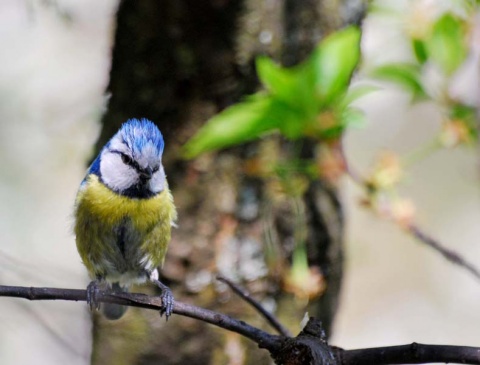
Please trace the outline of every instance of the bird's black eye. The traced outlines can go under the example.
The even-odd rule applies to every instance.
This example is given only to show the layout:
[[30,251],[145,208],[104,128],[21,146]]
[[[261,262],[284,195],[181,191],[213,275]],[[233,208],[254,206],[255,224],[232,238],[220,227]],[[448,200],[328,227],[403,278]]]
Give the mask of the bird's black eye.
[[157,166],[151,170],[153,171],[151,172],[155,173],[159,170],[159,166]]
[[128,165],[132,165],[133,161],[131,157],[125,154],[121,154],[121,158],[124,163]]

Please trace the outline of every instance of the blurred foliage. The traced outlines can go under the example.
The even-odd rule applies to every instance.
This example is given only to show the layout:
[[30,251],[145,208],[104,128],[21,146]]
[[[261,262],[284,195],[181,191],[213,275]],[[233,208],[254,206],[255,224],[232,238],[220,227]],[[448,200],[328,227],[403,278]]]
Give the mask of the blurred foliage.
[[[478,41],[479,15],[478,2],[467,1],[443,2],[441,8],[426,2],[411,2],[407,12],[391,12],[390,15],[402,20],[404,36],[411,46],[411,60],[407,62],[398,62],[386,63],[373,68],[367,73],[370,78],[399,87],[411,96],[413,102],[427,102],[434,103],[442,115],[442,123],[430,142],[402,158],[391,152],[381,154],[371,172],[364,180],[367,195],[363,203],[381,215],[393,220],[405,228],[413,223],[415,207],[411,201],[398,194],[397,188],[403,177],[408,166],[443,148],[473,145],[478,137],[477,116],[478,96],[459,93],[458,90],[469,83],[478,83],[473,68],[478,67],[478,53],[473,49]],[[385,12],[385,8],[376,7],[375,11]]]
[[[461,1],[440,9],[426,2],[410,2],[408,12],[383,8],[375,1],[370,12],[380,11],[401,20],[403,36],[411,46],[411,60],[385,63],[368,70],[359,70],[360,78],[368,84],[351,84],[352,75],[360,60],[360,30],[355,27],[348,27],[325,38],[302,64],[289,68],[282,67],[267,57],[259,57],[256,62],[257,73],[264,89],[214,116],[184,147],[185,158],[193,158],[205,152],[237,145],[277,132],[290,141],[305,138],[312,140],[318,145],[317,154],[312,160],[303,160],[295,156],[286,161],[276,160],[267,173],[284,182],[302,177],[310,180],[321,177],[333,183],[346,172],[364,186],[366,194],[363,204],[405,228],[414,222],[415,205],[408,199],[402,198],[396,189],[402,180],[405,167],[416,159],[420,159],[441,148],[472,144],[477,138],[476,118],[478,105],[464,100],[452,92],[452,85],[459,82],[459,75],[472,53],[474,28],[478,26],[478,2]],[[443,123],[433,141],[404,159],[392,152],[382,153],[372,170],[364,179],[348,169],[342,151],[340,138],[348,127],[364,123],[364,114],[354,105],[355,101],[373,91],[396,85],[410,95],[412,102],[434,102],[443,114]],[[292,269],[300,273],[308,271],[301,238],[296,244]],[[290,276],[293,287],[301,287],[296,283],[314,275],[296,275],[293,271]]]
[[[348,27],[329,36],[320,43],[305,62],[294,67],[284,68],[267,57],[259,57],[256,62],[257,74],[265,89],[215,115],[184,147],[184,153],[187,158],[193,158],[204,152],[228,147],[252,140],[273,132],[279,132],[288,139],[294,140],[305,137],[320,141],[335,140],[339,138],[347,127],[363,123],[363,113],[351,104],[359,98],[379,88],[371,86],[350,86],[350,80],[360,58],[360,30],[355,27]],[[475,108],[463,104],[448,95],[448,90],[439,90],[435,96],[430,93],[425,75],[426,69],[433,66],[445,79],[452,78],[465,61],[468,53],[468,39],[471,30],[470,17],[462,17],[452,12],[446,12],[429,24],[424,24],[421,32],[411,32],[410,36],[413,58],[411,62],[397,62],[380,65],[369,72],[370,79],[390,82],[402,88],[411,95],[413,101],[432,100],[446,105],[448,118],[463,121],[472,138],[476,135],[474,128]]]
[[338,138],[348,124],[358,122],[361,118],[359,112],[352,109],[349,104],[372,89],[366,88],[348,93],[350,79],[359,59],[360,30],[355,27],[349,27],[329,36],[317,46],[308,59],[301,64],[290,68],[284,68],[265,56],[258,58],[256,64],[257,73],[265,89],[247,98],[242,102],[228,108],[211,119],[206,124],[185,146],[185,157],[192,158],[204,152],[230,146],[255,139],[267,133],[277,131],[287,138],[293,140],[303,137],[312,137],[318,140],[333,139]]
[[[425,55],[418,57],[419,52],[415,52],[417,59],[421,62],[430,59],[438,65],[447,75],[451,75],[460,65],[464,61],[466,54],[466,35],[464,29],[464,22],[460,18],[448,13],[439,18],[433,25],[431,35],[424,40]],[[423,40],[417,40],[418,43]]]
[[427,96],[420,79],[421,73],[420,67],[418,65],[409,63],[393,63],[380,66],[374,69],[371,73],[372,77],[395,83],[403,88],[412,95],[414,100],[425,99]]
[[[439,14],[436,18],[427,13],[416,17],[426,20],[419,30],[405,29],[410,42],[413,57],[411,62],[388,63],[377,67],[369,72],[369,76],[378,80],[390,82],[398,86],[411,95],[414,102],[423,101],[433,101],[443,110],[445,123],[450,126],[453,120],[457,126],[455,130],[459,135],[450,137],[444,146],[450,147],[459,143],[473,142],[477,137],[476,124],[476,113],[477,105],[469,105],[452,93],[452,85],[457,82],[459,72],[464,65],[469,54],[469,44],[476,25],[474,19],[478,9],[473,2],[469,1],[458,2],[463,12],[452,10]],[[416,10],[425,12],[433,10],[427,9]],[[437,80],[432,81],[432,73]],[[440,135],[440,141],[446,139]],[[452,138],[458,143],[451,143]],[[461,128],[458,123],[463,124]]]

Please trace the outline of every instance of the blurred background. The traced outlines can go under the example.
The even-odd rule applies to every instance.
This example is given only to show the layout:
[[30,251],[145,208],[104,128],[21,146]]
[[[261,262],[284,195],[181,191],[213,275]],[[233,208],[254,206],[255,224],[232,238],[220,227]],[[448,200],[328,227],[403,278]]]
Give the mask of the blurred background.
[[[178,295],[199,306],[220,299],[217,308],[233,308],[226,288],[209,289],[213,271],[231,267],[221,260],[233,246],[224,247],[203,262],[181,266],[170,264],[185,261],[186,255],[220,246],[223,238],[212,231],[218,230],[228,236],[243,220],[232,221],[231,206],[237,199],[224,175],[236,176],[235,164],[239,155],[205,156],[187,166],[178,160],[179,147],[206,119],[244,94],[253,91],[251,85],[231,93],[230,73],[214,91],[189,82],[195,72],[184,66],[203,52],[190,54],[186,43],[170,61],[183,59],[182,80],[176,91],[160,89],[159,102],[164,111],[159,114],[129,115],[135,108],[128,106],[120,113],[121,98],[116,100],[115,85],[109,82],[119,3],[115,1],[33,1],[3,0],[0,5],[0,252],[0,283],[10,285],[85,288],[89,281],[75,247],[72,212],[76,192],[92,156],[126,118],[147,116],[155,120],[172,146],[167,155],[167,172],[173,181],[173,193],[180,209],[179,228],[172,242],[172,257],[165,269],[166,281],[176,286]],[[408,235],[394,224],[363,208],[360,203],[363,191],[345,176],[334,189],[342,206],[345,263],[342,286],[331,333],[331,344],[346,348],[370,347],[415,342],[480,346],[478,333],[480,282],[466,271],[446,262],[440,255]],[[164,333],[182,325],[175,317],[165,325],[155,314],[148,314],[149,330],[134,310],[121,331],[96,316],[93,321],[85,303],[65,302],[30,302],[2,297],[0,304],[0,363],[5,364],[91,363],[93,342],[93,363],[119,363],[112,354],[125,342],[108,342],[124,330],[139,335],[141,339],[155,331]],[[478,152],[473,146],[439,150],[409,166],[400,191],[414,202],[417,223],[441,242],[479,266],[480,211],[478,185]],[[368,174],[381,151],[388,150],[404,155],[428,144],[441,128],[443,110],[433,101],[410,104],[411,96],[397,88],[386,86],[356,102],[366,115],[366,124],[345,133],[344,147],[349,163],[362,173]],[[411,52],[404,33],[407,26],[420,24],[441,11],[465,12],[448,1],[409,1],[375,2],[389,10],[371,13],[363,23],[361,71],[382,63],[408,59]],[[212,176],[222,181],[220,198],[215,203],[217,226],[196,226],[190,204],[193,198],[184,191],[212,168],[212,164],[228,167]],[[215,11],[214,24],[237,31],[256,29],[253,15],[276,13],[275,1],[265,1],[261,12],[252,11],[253,2],[246,1],[244,10],[228,1],[212,1],[207,7]],[[231,60],[226,52],[214,55],[249,68],[249,60],[257,51],[275,55],[276,26],[273,20],[268,29],[273,33],[252,32],[262,40],[258,49],[239,36],[235,44],[238,59]],[[244,341],[223,335],[207,357],[210,364],[248,364],[254,356],[244,355]],[[123,363],[148,363],[149,359],[170,359],[172,364],[185,362],[174,351],[178,338],[171,337],[168,342],[171,353],[141,348],[143,340],[134,343],[136,356]],[[249,282],[264,275],[265,267],[255,261],[259,253],[247,245],[256,239],[240,240],[250,260],[232,277]],[[181,134],[176,127],[179,106],[168,96],[189,94],[196,90],[189,102],[191,115],[181,117],[187,126]],[[463,94],[478,102],[478,72],[462,79]],[[258,292],[269,309],[282,308],[277,295],[249,283],[249,289]],[[280,315],[295,333],[307,308],[300,303],[298,313]],[[184,19],[182,13],[195,5],[186,3],[184,10],[173,7],[161,16]],[[239,23],[220,22],[221,16],[229,11],[242,13]],[[164,41],[180,39],[181,30],[171,26]],[[263,236],[256,231],[262,226],[249,223],[244,229],[257,238]],[[149,66],[168,72],[169,62]],[[191,357],[201,352],[202,347],[191,345]],[[242,308],[233,310],[234,316],[245,319]],[[142,94],[138,105],[150,102],[149,96]],[[216,98],[215,107],[203,102],[208,97]],[[209,186],[217,195],[219,186],[210,181]],[[237,77],[253,78],[249,70]],[[183,167],[187,172],[184,176],[174,171]],[[205,62],[213,73],[222,71]],[[361,2],[347,2],[358,10]],[[141,94],[132,83],[131,92]],[[207,363],[201,355],[197,363]],[[284,64],[297,62],[284,58]],[[159,47],[158,52],[170,50]]]

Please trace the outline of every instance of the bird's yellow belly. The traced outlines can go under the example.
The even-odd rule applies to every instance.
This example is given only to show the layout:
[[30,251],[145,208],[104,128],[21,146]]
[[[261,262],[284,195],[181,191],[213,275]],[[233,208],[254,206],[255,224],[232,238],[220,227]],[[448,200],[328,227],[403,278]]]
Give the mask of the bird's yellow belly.
[[94,175],[89,175],[84,187],[79,191],[76,202],[76,224],[75,229],[77,248],[84,263],[92,277],[100,277],[110,281],[143,281],[145,273],[153,270],[163,263],[171,233],[171,224],[177,218],[171,195],[168,188],[150,199],[133,199],[117,194],[109,189]]

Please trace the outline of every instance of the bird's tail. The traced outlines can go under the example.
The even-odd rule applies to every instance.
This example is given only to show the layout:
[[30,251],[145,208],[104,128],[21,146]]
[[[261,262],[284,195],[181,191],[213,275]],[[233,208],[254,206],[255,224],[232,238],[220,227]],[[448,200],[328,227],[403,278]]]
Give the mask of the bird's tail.
[[[127,306],[111,303],[102,303],[101,308],[102,312],[105,316],[107,319],[114,320],[121,318],[126,311],[127,310]],[[127,290],[126,288],[122,288],[119,284],[118,282],[112,284],[112,291],[117,292],[126,292]]]

